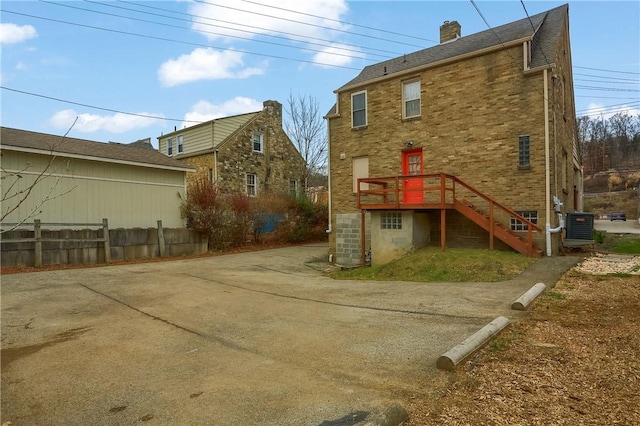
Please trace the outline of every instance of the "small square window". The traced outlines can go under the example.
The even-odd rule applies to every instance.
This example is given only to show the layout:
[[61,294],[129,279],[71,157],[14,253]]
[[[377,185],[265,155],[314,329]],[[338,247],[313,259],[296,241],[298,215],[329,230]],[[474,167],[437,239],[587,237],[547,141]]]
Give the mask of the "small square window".
[[262,133],[256,132],[254,132],[252,138],[252,143],[253,151],[262,153],[263,151],[263,137]]
[[519,167],[530,167],[530,139],[529,135],[522,135],[518,137],[519,144],[518,159],[518,163]]
[[[510,222],[510,229],[513,231],[528,231],[528,225],[514,217],[511,217]],[[516,211],[519,215],[533,223],[537,225],[538,219],[538,211]]]
[[399,230],[402,229],[402,212],[383,212],[381,216],[381,229],[395,229]]

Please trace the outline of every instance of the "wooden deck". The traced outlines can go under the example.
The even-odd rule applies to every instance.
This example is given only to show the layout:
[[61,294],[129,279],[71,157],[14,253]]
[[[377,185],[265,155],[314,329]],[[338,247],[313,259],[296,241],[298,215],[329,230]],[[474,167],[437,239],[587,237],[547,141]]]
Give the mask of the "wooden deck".
[[[533,243],[533,232],[542,233],[543,230],[511,209],[452,175],[440,173],[440,174],[407,175],[385,177],[363,178],[358,179],[357,188],[357,208],[363,211],[380,210],[441,210],[441,248],[446,248],[446,236],[445,211],[456,210],[490,233],[489,248],[493,249],[494,239],[497,238],[521,253],[530,256],[539,256],[541,252]],[[526,238],[511,230],[511,220],[516,220],[521,228],[526,229]],[[364,229],[364,219],[361,227]]]

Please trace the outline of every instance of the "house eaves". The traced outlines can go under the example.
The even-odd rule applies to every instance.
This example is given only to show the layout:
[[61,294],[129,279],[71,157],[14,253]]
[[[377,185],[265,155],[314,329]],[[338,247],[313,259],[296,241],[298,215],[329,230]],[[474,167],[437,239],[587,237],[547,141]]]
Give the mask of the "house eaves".
[[0,135],[2,143],[0,149],[10,151],[22,152],[67,158],[74,158],[86,160],[128,165],[158,169],[190,172],[195,170],[176,160],[166,156],[154,150],[129,146],[125,144],[105,143],[81,139],[60,136],[4,127],[0,127]]
[[568,15],[568,4],[554,9],[526,18],[425,49],[365,67],[356,77],[338,89],[333,92],[338,93],[357,88],[373,83],[417,72],[500,50],[516,46],[527,41],[531,41],[535,35],[537,49],[532,52],[531,69],[540,69],[551,66],[558,44],[559,35]]

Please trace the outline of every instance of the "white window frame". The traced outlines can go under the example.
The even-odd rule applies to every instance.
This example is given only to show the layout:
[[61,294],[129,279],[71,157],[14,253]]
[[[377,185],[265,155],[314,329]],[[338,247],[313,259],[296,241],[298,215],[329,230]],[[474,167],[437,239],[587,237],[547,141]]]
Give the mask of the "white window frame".
[[178,135],[177,138],[177,152],[178,154],[183,153],[183,135]]
[[[420,80],[410,80],[412,81],[403,82],[402,87],[403,111],[403,118],[412,118],[421,116],[421,84]],[[417,101],[418,109],[417,114],[409,115],[407,112],[407,103],[413,101]],[[409,99],[407,95],[407,88],[417,83],[417,98],[413,98]]]
[[[351,122],[352,128],[364,127],[368,125],[367,108],[367,90],[356,92],[351,94]],[[354,108],[354,98],[361,95],[365,96],[364,97],[364,108],[356,111]],[[356,112],[360,112],[360,111],[364,110],[364,123],[360,124],[354,124],[354,116]]]
[[[258,179],[256,174],[252,173],[248,173],[247,172],[245,181],[246,183],[246,195],[250,197],[256,197],[258,193]],[[249,182],[251,177],[253,182]]]
[[173,156],[173,138],[168,138],[167,141],[167,155],[169,156]]
[[[526,223],[521,222],[514,217],[510,217],[510,230],[517,232],[526,232],[528,231]],[[531,210],[529,211],[516,211],[519,215],[533,223],[537,225],[538,221],[538,211]]]
[[[264,151],[264,141],[263,134],[260,132],[253,132],[251,141],[252,147],[253,152],[263,153]],[[255,149],[256,142],[259,143],[259,150]],[[258,141],[256,141],[256,136],[258,139]]]

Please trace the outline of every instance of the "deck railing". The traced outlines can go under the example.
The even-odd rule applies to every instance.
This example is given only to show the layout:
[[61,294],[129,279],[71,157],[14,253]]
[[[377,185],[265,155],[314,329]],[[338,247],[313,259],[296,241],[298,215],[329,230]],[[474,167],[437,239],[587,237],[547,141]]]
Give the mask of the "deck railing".
[[522,231],[526,230],[528,246],[533,247],[533,232],[542,232],[541,228],[515,211],[480,191],[453,175],[442,173],[437,174],[405,175],[383,177],[361,178],[357,180],[357,207],[361,210],[386,210],[455,209],[465,205],[471,207],[484,215],[490,225],[488,230],[492,241],[496,224],[502,224],[504,228],[509,229],[513,223]]

